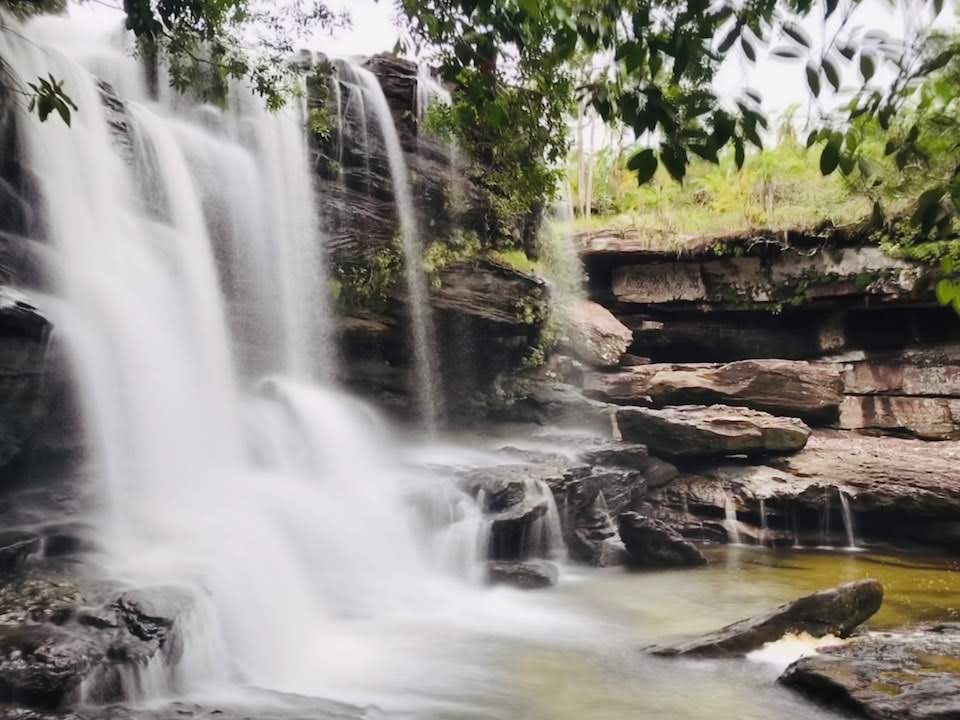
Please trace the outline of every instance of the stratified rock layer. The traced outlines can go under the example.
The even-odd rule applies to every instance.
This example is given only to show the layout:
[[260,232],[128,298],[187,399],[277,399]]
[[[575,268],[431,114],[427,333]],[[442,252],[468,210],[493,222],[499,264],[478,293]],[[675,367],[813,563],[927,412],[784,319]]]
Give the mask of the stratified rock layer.
[[586,390],[591,396],[610,402],[633,405],[651,404],[655,406],[702,404],[719,404],[748,407],[773,414],[812,420],[829,420],[836,417],[842,400],[843,385],[838,370],[834,367],[798,361],[768,359],[739,361],[722,365],[702,364],[654,364],[625,368],[617,372],[592,374],[587,378]]
[[678,406],[658,410],[626,406],[617,410],[617,423],[624,439],[645,444],[655,453],[670,457],[705,457],[741,454],[758,455],[796,452],[804,447],[811,431],[800,419],[783,418],[745,408],[714,405],[710,406]]
[[566,346],[574,356],[589,365],[597,367],[613,367],[617,365],[633,341],[633,332],[624,325],[609,311],[597,303],[583,300],[577,302],[564,313],[563,322]]

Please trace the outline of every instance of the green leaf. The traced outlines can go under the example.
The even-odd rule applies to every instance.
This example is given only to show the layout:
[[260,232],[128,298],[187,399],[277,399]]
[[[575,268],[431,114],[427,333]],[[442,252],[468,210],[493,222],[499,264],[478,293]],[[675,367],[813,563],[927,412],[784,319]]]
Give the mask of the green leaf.
[[825,57],[822,64],[823,69],[828,81],[833,87],[835,91],[839,91],[840,87],[840,78],[839,73],[833,61]]
[[821,172],[824,176],[831,174],[838,166],[840,155],[840,146],[838,142],[832,139],[825,146],[821,154],[819,163]]
[[743,142],[738,137],[735,141],[735,162],[738,170],[742,169],[745,161],[745,148]]
[[806,147],[809,148],[816,143],[819,138],[820,134],[819,130],[812,130],[808,135],[806,141]]
[[756,52],[752,44],[745,37],[741,37],[741,46],[747,58],[752,62],[756,62]]
[[954,299],[956,291],[956,286],[951,280],[944,278],[939,281],[936,285],[935,290],[937,300],[940,305],[945,306],[951,304]]
[[627,166],[629,170],[636,172],[638,184],[642,185],[648,182],[654,175],[658,166],[658,161],[653,150],[648,148],[635,153],[628,161]]
[[826,0],[825,19],[830,17],[836,9],[838,4],[838,0]]
[[660,155],[660,159],[674,180],[681,183],[685,177],[688,161],[686,153],[682,148],[670,145],[667,145],[661,148]]
[[815,97],[818,97],[821,89],[818,71],[812,63],[808,63],[805,69],[808,86]]
[[717,49],[720,54],[723,54],[730,50],[740,35],[742,30],[742,25],[739,21],[728,33],[720,44]]
[[850,175],[854,169],[856,164],[855,158],[853,156],[846,154],[841,154],[839,158],[838,164],[843,175],[846,176]]
[[783,29],[784,33],[788,35],[792,39],[799,44],[809,49],[812,45],[809,37],[805,30],[797,24],[791,22],[784,24]]
[[518,0],[519,5],[524,12],[533,17],[538,18],[540,17],[540,0]]
[[861,74],[865,82],[869,81],[873,76],[875,74],[876,66],[875,60],[869,55],[865,53],[861,53],[859,65]]
[[797,59],[803,56],[803,53],[800,49],[790,46],[783,45],[773,49],[770,54],[775,57],[791,59]]

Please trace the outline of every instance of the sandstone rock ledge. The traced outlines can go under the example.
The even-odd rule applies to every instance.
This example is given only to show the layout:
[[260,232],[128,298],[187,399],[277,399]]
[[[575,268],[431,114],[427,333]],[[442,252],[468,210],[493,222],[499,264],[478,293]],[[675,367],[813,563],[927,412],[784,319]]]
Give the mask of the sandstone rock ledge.
[[874,720],[955,720],[960,717],[960,624],[947,624],[898,633],[879,634],[858,638],[842,646],[828,648],[813,656],[803,658],[789,667],[781,677],[780,682],[814,700]]
[[651,452],[670,457],[704,457],[742,454],[749,455],[790,453],[799,451],[805,446],[811,430],[799,419],[778,417],[758,411],[721,405],[701,406],[690,405],[665,408],[661,410],[636,407],[624,407],[617,410],[617,420],[623,439],[646,444]]

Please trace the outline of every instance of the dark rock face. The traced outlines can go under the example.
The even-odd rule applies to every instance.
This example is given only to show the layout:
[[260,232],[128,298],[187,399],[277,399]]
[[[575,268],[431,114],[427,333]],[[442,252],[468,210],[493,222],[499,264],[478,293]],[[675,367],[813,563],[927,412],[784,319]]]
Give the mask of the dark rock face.
[[791,665],[780,678],[780,682],[817,702],[873,720],[948,720],[960,718],[960,625],[948,624],[905,632],[859,637],[842,646],[827,648],[816,655],[804,658]]
[[6,465],[25,448],[39,419],[42,408],[41,393],[45,380],[46,354],[51,326],[41,313],[22,297],[0,286],[0,467]]
[[76,693],[81,683],[87,682],[91,698],[108,702],[121,699],[123,690],[121,670],[138,668],[159,654],[167,661],[175,660],[180,649],[175,624],[191,607],[189,595],[174,588],[146,588],[118,594],[95,584],[84,586],[64,577],[35,572],[6,581],[0,592],[0,701],[38,708],[57,709],[76,700]]
[[743,408],[714,405],[671,407],[659,410],[635,407],[624,407],[616,411],[617,423],[624,439],[645,444],[654,452],[669,457],[705,457],[741,454],[750,455],[774,454],[795,452],[803,448],[811,431],[802,421],[791,418],[783,418]]
[[845,637],[879,610],[883,600],[883,586],[875,580],[861,580],[812,594],[781,606],[770,613],[735,623],[705,636],[687,642],[653,648],[653,654],[664,656],[703,657],[725,657],[742,656],[789,633],[806,633],[814,637],[830,635]]
[[658,521],[633,512],[622,513],[618,518],[619,532],[629,557],[628,562],[633,565],[647,567],[673,567],[696,566],[706,564],[706,559],[694,545],[683,538],[680,534]]
[[597,373],[587,377],[587,393],[605,401],[631,405],[651,404],[657,407],[696,404],[719,404],[747,407],[777,415],[813,420],[829,420],[836,417],[841,403],[843,386],[839,373],[835,368],[803,362],[767,359],[741,361],[718,366],[693,364],[673,365],[655,364],[629,368],[613,373]]
[[549,484],[560,476],[558,470],[551,465],[499,465],[471,470],[462,475],[461,486],[464,491],[477,499],[490,524],[490,538],[486,556],[491,560],[502,561],[516,561],[545,556],[551,551],[548,518],[553,502]]
[[545,561],[508,562],[498,561],[491,561],[486,564],[486,575],[488,584],[503,584],[522,589],[540,589],[556,585],[558,578],[557,566],[552,563]]

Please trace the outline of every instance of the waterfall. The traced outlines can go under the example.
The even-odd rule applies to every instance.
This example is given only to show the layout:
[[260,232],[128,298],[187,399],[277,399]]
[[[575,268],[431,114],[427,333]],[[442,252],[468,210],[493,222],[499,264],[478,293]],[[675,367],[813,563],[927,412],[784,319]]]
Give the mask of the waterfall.
[[423,122],[430,108],[434,103],[438,103],[449,106],[452,102],[451,93],[433,77],[428,66],[420,64],[417,70],[417,84],[415,112],[418,125]]
[[845,532],[847,539],[847,548],[854,551],[859,549],[856,542],[856,530],[849,497],[843,488],[839,487],[837,489],[839,494],[843,517]]
[[759,542],[762,545],[766,545],[768,540],[769,532],[769,528],[766,508],[765,499],[760,497],[759,506],[761,528]]
[[721,491],[723,495],[725,518],[723,522],[723,526],[727,533],[729,543],[735,545],[741,544],[741,540],[735,500],[725,491]]
[[436,431],[440,412],[440,396],[437,390],[436,352],[429,290],[423,266],[423,255],[408,167],[389,105],[378,80],[370,71],[355,65],[353,71],[361,86],[366,100],[366,109],[376,122],[385,145],[393,186],[394,195],[399,219],[405,278],[409,300],[417,396],[425,428],[431,433]]
[[[0,54],[20,78],[55,76],[79,107],[69,128],[55,116],[43,123],[24,112],[17,115],[18,147],[43,196],[45,238],[59,259],[54,296],[44,307],[71,350],[92,443],[91,458],[103,508],[95,510],[103,568],[124,585],[180,587],[194,598],[194,611],[179,624],[177,667],[142,667],[124,682],[132,699],[235,682],[300,694],[345,694],[367,682],[371,665],[391,653],[379,638],[399,615],[427,624],[444,612],[453,617],[475,615],[481,603],[472,601],[483,525],[478,508],[444,475],[424,479],[398,462],[391,438],[370,407],[314,382],[331,375],[329,316],[316,202],[307,167],[302,105],[269,116],[235,87],[228,110],[201,106],[165,91],[160,102],[149,101],[137,60],[114,52],[101,36],[73,41],[79,29],[68,18],[45,18],[20,33],[0,32]],[[408,180],[395,130],[375,77],[358,70],[390,147],[408,264],[426,418],[435,422],[427,304]],[[133,159],[126,163],[116,151],[97,82],[83,63],[106,54],[113,62],[95,66],[137,98],[125,107]],[[421,518],[415,499],[426,497],[434,511]]]

